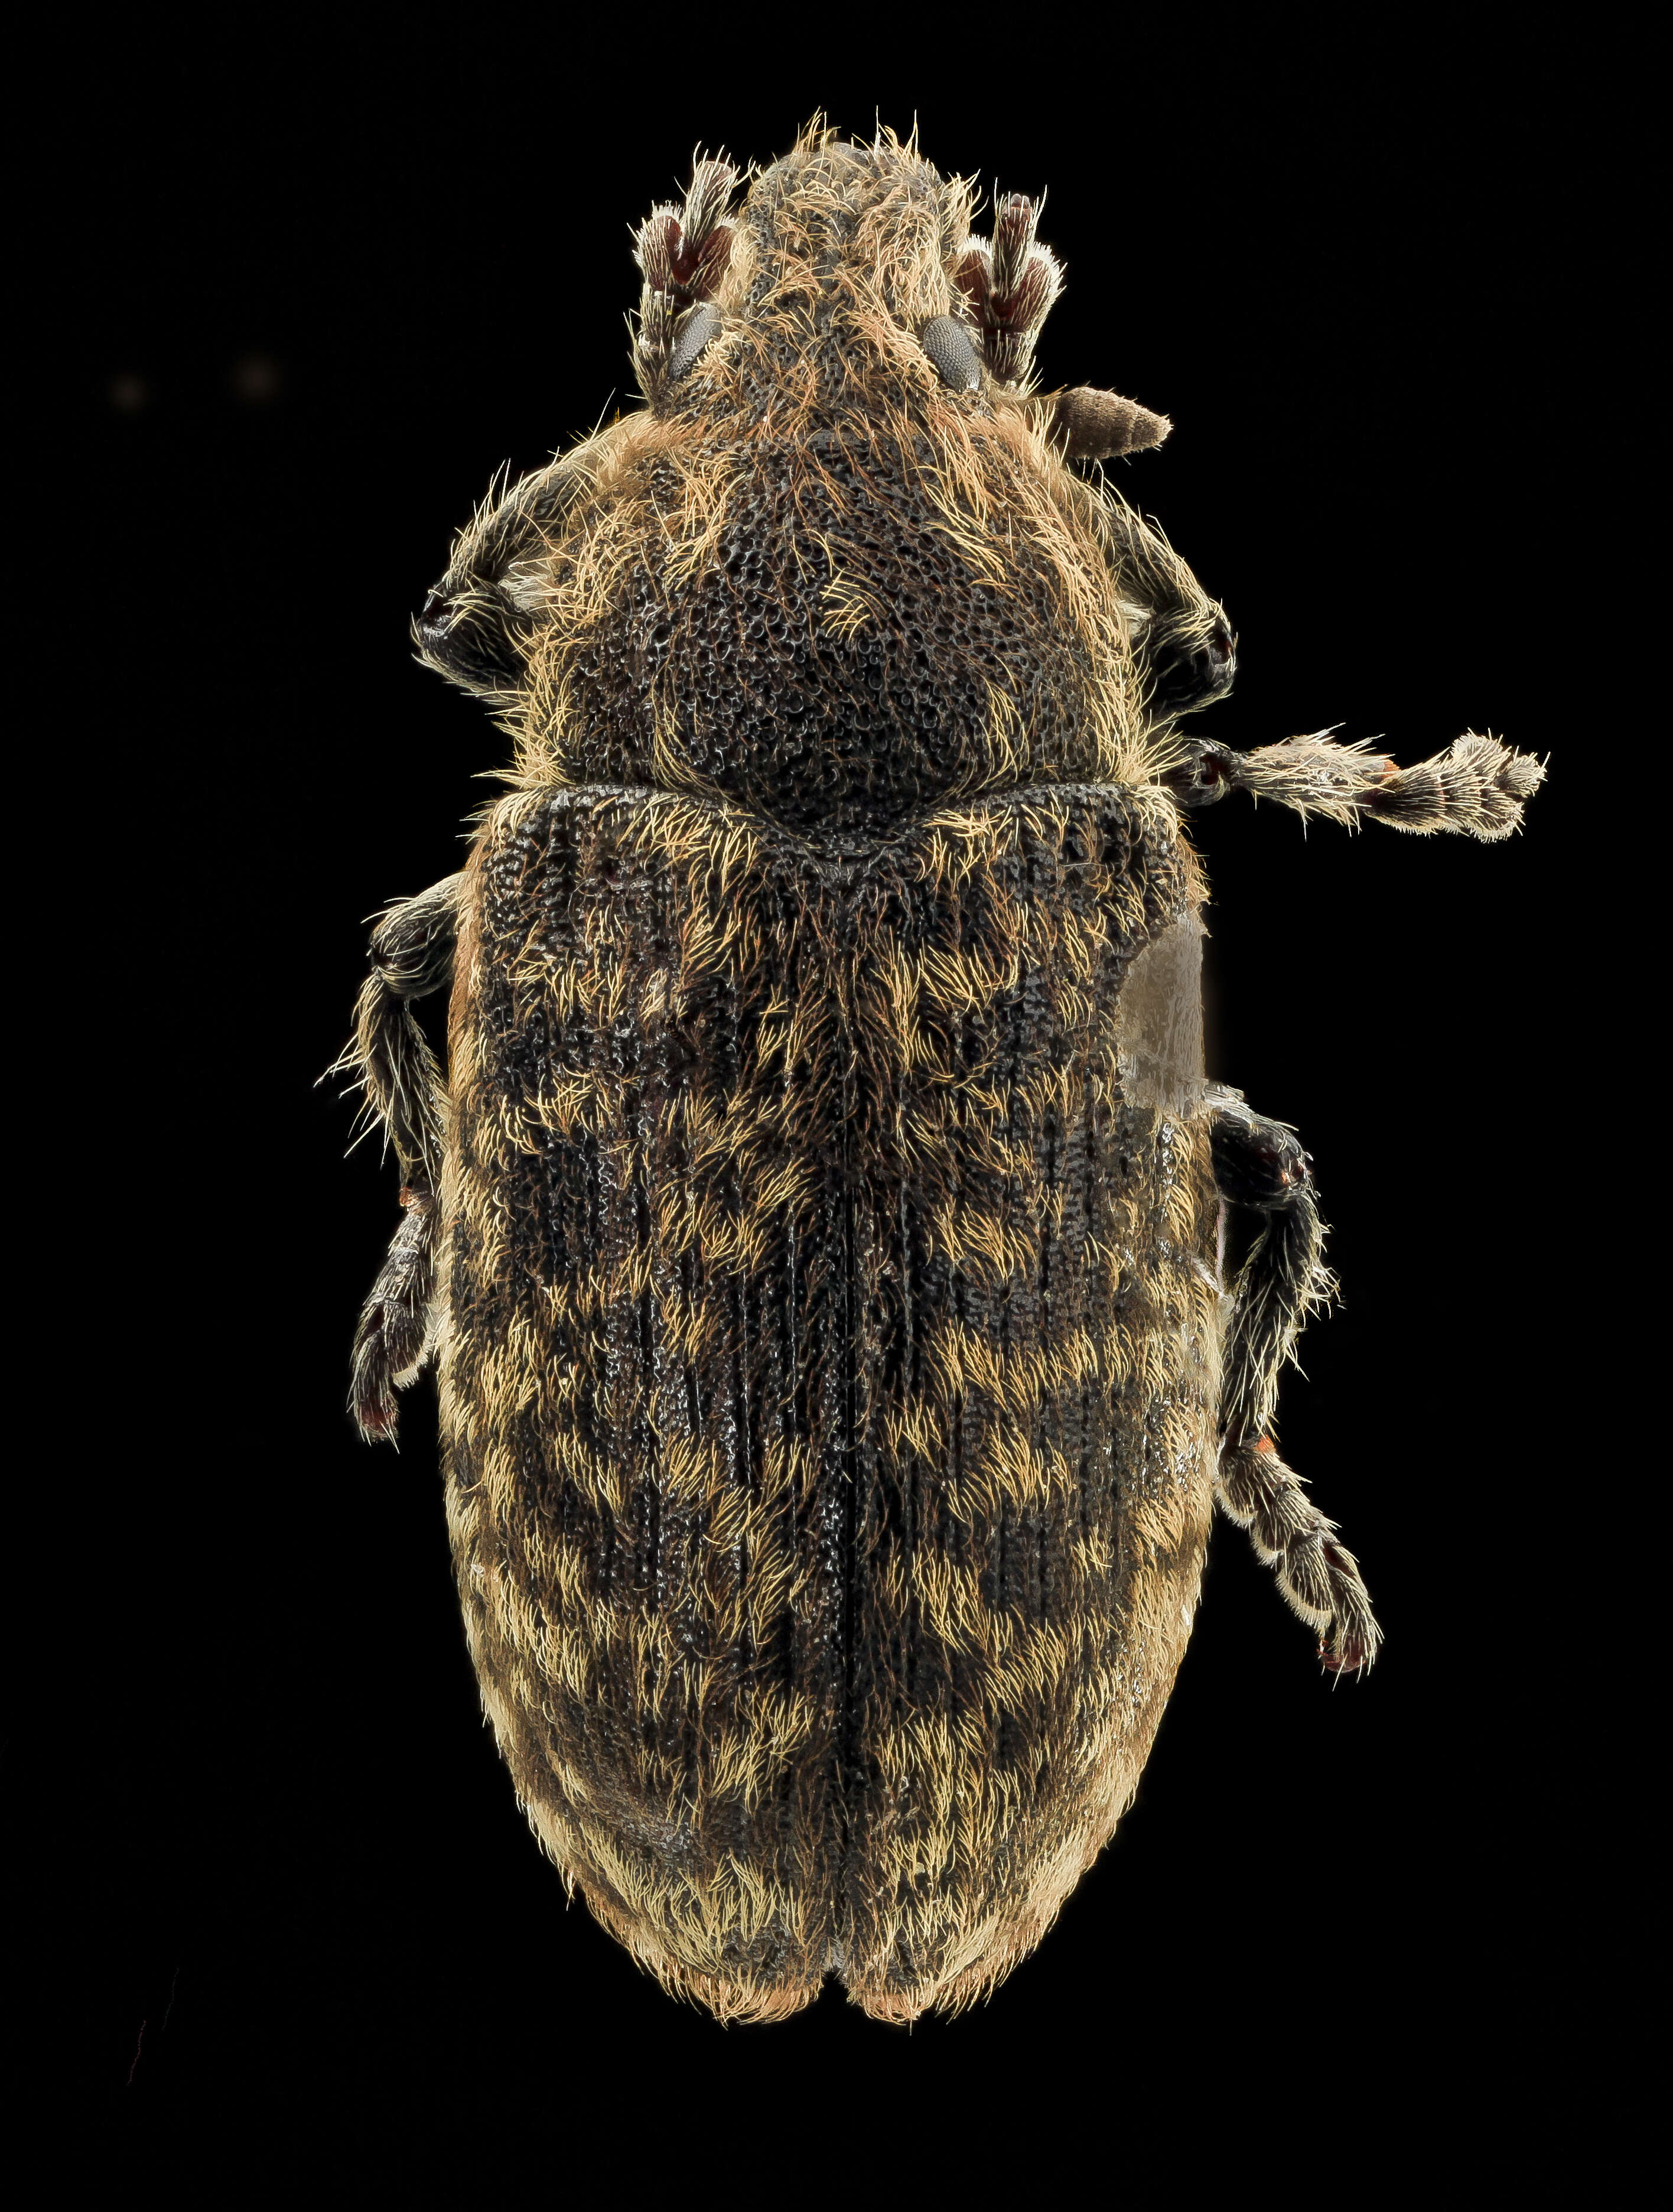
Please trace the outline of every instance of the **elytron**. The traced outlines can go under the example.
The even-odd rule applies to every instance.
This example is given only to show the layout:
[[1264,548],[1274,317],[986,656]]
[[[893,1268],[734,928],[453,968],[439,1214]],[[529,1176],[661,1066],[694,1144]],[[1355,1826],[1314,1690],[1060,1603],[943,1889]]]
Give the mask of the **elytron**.
[[[1061,278],[1027,198],[1003,197],[979,238],[971,193],[890,136],[859,146],[816,127],[746,185],[726,161],[700,160],[682,205],[657,207],[638,231],[637,409],[487,504],[461,535],[415,627],[421,659],[485,701],[515,744],[506,792],[481,819],[465,868],[379,922],[349,1060],[399,1157],[404,1216],[359,1326],[352,1406],[367,1437],[393,1434],[397,1388],[436,1363],[450,1540],[481,1693],[522,1804],[562,1875],[646,1968],[724,2019],[787,2015],[835,1977],[867,2014],[896,2021],[981,1996],[1034,1947],[1130,1801],[1191,1628],[1214,1507],[1246,1528],[1332,1670],[1368,1667],[1379,1636],[1355,1560],[1274,1448],[1277,1375],[1329,1282],[1308,1158],[1293,1133],[1204,1078],[1199,973],[1203,878],[1186,829],[1191,811],[1240,791],[1343,823],[1506,836],[1543,771],[1485,736],[1406,771],[1367,748],[1310,737],[1240,755],[1183,729],[1234,678],[1232,629],[1169,546],[1087,465],[1161,441],[1167,422],[1107,392],[1040,387],[1033,350]],[[445,1076],[411,1006],[452,983]],[[1222,1259],[1227,1212],[1249,1221],[1240,1268]]]

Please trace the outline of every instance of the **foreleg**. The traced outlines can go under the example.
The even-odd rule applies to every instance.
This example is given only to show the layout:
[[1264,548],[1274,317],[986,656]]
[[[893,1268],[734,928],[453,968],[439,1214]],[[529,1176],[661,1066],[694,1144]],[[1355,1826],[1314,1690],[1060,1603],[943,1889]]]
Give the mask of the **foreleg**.
[[1271,1437],[1280,1372],[1309,1313],[1327,1301],[1335,1285],[1323,1262],[1324,1226],[1318,1210],[1308,1158],[1292,1129],[1255,1115],[1234,1093],[1216,1093],[1211,1141],[1216,1181],[1225,1202],[1258,1212],[1263,1223],[1239,1276],[1232,1323],[1223,1359],[1221,1401],[1222,1439],[1217,1480],[1218,1504],[1230,1519],[1248,1529],[1258,1556],[1276,1567],[1280,1589],[1298,1616],[1320,1631],[1319,1656],[1332,1671],[1354,1671],[1371,1665],[1381,1639],[1355,1560],[1337,1539],[1337,1527],[1309,1502],[1300,1479],[1278,1456]]
[[359,1320],[353,1353],[350,1408],[362,1435],[371,1440],[393,1437],[398,1420],[394,1391],[413,1381],[424,1366],[432,1334],[435,1284],[435,1212],[446,1125],[446,1096],[442,1074],[411,1007],[451,979],[462,877],[456,875],[384,915],[372,935],[369,974],[357,1001],[355,1036],[336,1068],[354,1073],[364,1092],[366,1115],[394,1147],[402,1176],[404,1215]]
[[1520,826],[1524,804],[1544,778],[1543,764],[1488,737],[1468,732],[1444,753],[1404,771],[1366,743],[1343,744],[1321,733],[1241,754],[1211,740],[1186,738],[1184,760],[1164,778],[1182,804],[1194,809],[1213,804],[1232,790],[1276,801],[1306,817],[1315,814],[1352,828],[1369,817],[1415,834],[1456,831],[1488,842],[1506,837]]

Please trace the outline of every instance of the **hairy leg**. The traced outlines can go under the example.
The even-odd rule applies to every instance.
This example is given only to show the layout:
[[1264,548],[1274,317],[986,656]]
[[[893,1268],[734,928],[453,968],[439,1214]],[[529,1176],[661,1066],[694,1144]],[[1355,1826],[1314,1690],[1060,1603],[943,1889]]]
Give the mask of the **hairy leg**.
[[1343,744],[1321,733],[1241,754],[1209,739],[1185,738],[1185,759],[1164,778],[1182,804],[1193,809],[1213,804],[1233,790],[1272,800],[1306,817],[1314,814],[1353,828],[1371,817],[1411,833],[1457,832],[1494,842],[1519,828],[1524,804],[1544,778],[1543,764],[1489,738],[1469,732],[1446,752],[1404,771],[1366,744]]
[[400,1194],[405,1216],[391,1243],[357,1323],[352,1357],[349,1407],[361,1432],[368,1441],[393,1440],[399,1420],[394,1390],[406,1386],[422,1371],[428,1347],[435,1279],[433,1194],[408,1186]]
[[411,1009],[413,1004],[451,980],[461,877],[454,876],[386,912],[372,934],[369,975],[357,1001],[355,1036],[333,1072],[352,1073],[365,1094],[365,1115],[394,1147],[403,1178],[401,1201],[405,1212],[360,1319],[354,1346],[350,1407],[361,1432],[370,1440],[394,1437],[397,1421],[395,1392],[421,1372],[431,1335],[435,1281],[434,1227],[446,1114],[446,1090],[441,1072]]
[[1308,1314],[1329,1299],[1334,1285],[1323,1262],[1324,1232],[1307,1156],[1292,1129],[1254,1115],[1234,1093],[1216,1093],[1211,1139],[1216,1181],[1226,1202],[1260,1214],[1262,1225],[1239,1276],[1233,1322],[1223,1361],[1221,1405],[1222,1441],[1217,1481],[1217,1503],[1230,1519],[1248,1529],[1259,1558],[1275,1566],[1281,1591],[1297,1614],[1320,1632],[1320,1657],[1333,1672],[1369,1667],[1382,1640],[1353,1555],[1337,1540],[1337,1527],[1309,1502],[1300,1478],[1279,1458],[1271,1437],[1279,1376]]

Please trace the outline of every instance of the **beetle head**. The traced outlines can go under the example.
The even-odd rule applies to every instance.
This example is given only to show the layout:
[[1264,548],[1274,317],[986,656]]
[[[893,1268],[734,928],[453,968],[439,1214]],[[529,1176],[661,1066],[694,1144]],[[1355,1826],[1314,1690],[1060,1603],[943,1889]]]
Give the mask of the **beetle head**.
[[1230,688],[1231,631],[1164,541],[1117,498],[1063,465],[1159,442],[1167,421],[1108,392],[1034,390],[1033,353],[1063,273],[1037,235],[1038,204],[1015,193],[997,199],[991,237],[972,234],[973,192],[889,134],[857,146],[816,126],[739,194],[739,172],[724,158],[698,159],[683,201],[657,206],[633,234],[642,295],[632,324],[633,367],[647,404],[484,506],[461,537],[414,627],[420,656],[516,722],[525,763],[571,777],[678,785],[733,798],[795,824],[882,823],[937,799],[1026,781],[1145,775],[1144,735]]

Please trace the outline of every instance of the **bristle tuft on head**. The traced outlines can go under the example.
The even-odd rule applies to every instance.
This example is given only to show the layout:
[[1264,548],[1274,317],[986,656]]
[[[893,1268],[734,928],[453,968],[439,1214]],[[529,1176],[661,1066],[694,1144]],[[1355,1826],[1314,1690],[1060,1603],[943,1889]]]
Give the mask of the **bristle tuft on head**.
[[636,375],[647,398],[655,398],[670,380],[677,326],[690,310],[713,299],[730,260],[734,233],[724,216],[740,173],[726,156],[706,158],[694,155],[693,176],[682,206],[658,204],[635,233],[634,257],[644,280],[633,352]]
[[955,283],[964,295],[982,334],[983,349],[991,374],[1002,385],[1017,385],[1027,378],[1039,333],[1064,284],[1063,269],[1056,256],[1035,241],[1039,205],[1021,195],[1009,194],[998,202],[992,241],[973,237],[964,241],[954,274]]

